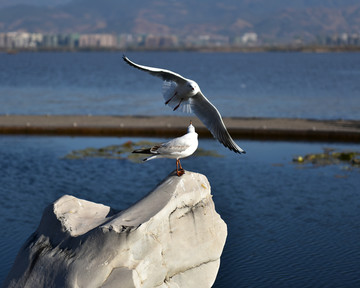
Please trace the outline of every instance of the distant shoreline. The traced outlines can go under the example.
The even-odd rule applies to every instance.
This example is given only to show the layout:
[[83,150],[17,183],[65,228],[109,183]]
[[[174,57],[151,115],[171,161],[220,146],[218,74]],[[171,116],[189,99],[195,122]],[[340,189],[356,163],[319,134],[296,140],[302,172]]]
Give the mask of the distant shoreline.
[[207,46],[201,47],[182,47],[160,48],[134,47],[119,48],[113,47],[109,48],[103,47],[75,48],[67,47],[56,47],[52,48],[48,47],[40,48],[0,48],[1,53],[15,54],[23,52],[217,52],[240,53],[252,53],[275,52],[292,52],[315,53],[328,53],[351,52],[360,52],[360,46],[334,46],[312,45],[297,46],[289,45],[272,45],[267,46],[250,47],[228,46],[215,46],[211,47]]
[[[213,138],[205,126],[195,117],[163,116],[109,116],[77,115],[0,115],[0,135],[45,135],[68,136],[98,136],[103,137],[107,136],[118,137],[175,137],[183,134],[191,118],[201,138]],[[285,141],[307,141],[360,143],[360,120],[321,120],[290,118],[237,118],[225,117],[224,121],[230,134],[236,139],[250,139],[266,141],[274,140]]]

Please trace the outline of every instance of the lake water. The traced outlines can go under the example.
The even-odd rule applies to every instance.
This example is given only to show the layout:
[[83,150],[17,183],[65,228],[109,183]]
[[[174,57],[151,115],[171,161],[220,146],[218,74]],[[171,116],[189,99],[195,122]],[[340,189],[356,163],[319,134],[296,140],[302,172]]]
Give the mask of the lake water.
[[[178,52],[138,52],[128,54],[129,58],[141,64],[170,69],[198,82],[203,92],[216,106],[223,116],[250,117],[280,117],[326,119],[360,119],[360,53],[214,53]],[[161,94],[161,80],[129,66],[123,61],[121,53],[102,53],[21,53],[14,55],[0,54],[0,114],[67,114],[120,115],[174,115],[171,109],[165,106]]]
[[[293,156],[319,152],[325,147],[359,150],[359,145],[326,143],[237,141],[247,152],[246,156],[234,154],[212,139],[200,139],[200,147],[216,151],[224,157],[192,157],[181,162],[186,169],[204,174],[209,178],[217,210],[228,225],[228,238],[221,260],[221,267],[214,287],[360,287],[360,173],[359,168],[350,169],[346,164],[316,167],[291,163]],[[168,68],[197,81],[205,95],[217,106],[224,116],[249,117],[293,117],[323,119],[360,119],[360,53],[313,54],[291,53],[211,53],[140,52],[127,54],[131,59],[142,64]],[[44,208],[63,195],[67,194],[122,209],[135,202],[151,190],[175,168],[175,161],[163,159],[141,164],[123,160],[97,158],[73,160],[63,158],[73,150],[124,143],[135,138],[105,138],[0,136],[0,232],[0,283],[4,280],[22,244],[38,225]],[[123,62],[121,53],[21,53],[14,55],[0,54],[0,114],[174,115],[170,108],[164,106],[161,94],[161,80],[134,69]],[[150,139],[161,142],[166,139]]]
[[[201,138],[199,147],[216,151],[224,157],[192,157],[181,161],[185,169],[205,174],[210,182],[216,209],[228,226],[228,235],[217,280],[214,287],[360,287],[360,193],[360,168],[349,169],[345,164],[341,165],[317,167],[292,163],[292,157],[312,152],[321,152],[323,147],[342,149],[358,149],[358,145],[341,144],[238,141],[247,151],[247,155],[238,155],[223,148],[217,141]],[[137,139],[131,138],[95,138],[0,136],[0,197],[1,201],[0,218],[0,229],[2,233],[0,244],[0,283],[4,280],[18,251],[25,240],[37,227],[44,208],[53,201],[66,194],[108,205],[117,209],[124,209],[150,191],[175,168],[175,160],[161,159],[139,164],[125,159],[121,160],[94,158],[74,160],[63,157],[72,151],[92,147],[98,148]],[[154,141],[162,141],[166,139],[150,139]]]

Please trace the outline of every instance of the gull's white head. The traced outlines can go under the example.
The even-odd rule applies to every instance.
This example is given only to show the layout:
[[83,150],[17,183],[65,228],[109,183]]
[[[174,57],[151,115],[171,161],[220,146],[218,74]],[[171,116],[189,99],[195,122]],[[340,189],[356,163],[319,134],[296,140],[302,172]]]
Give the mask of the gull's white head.
[[190,125],[188,126],[187,133],[195,133],[195,128],[192,124],[192,121],[190,121]]
[[191,80],[188,80],[187,86],[188,86],[190,90],[190,94],[192,95],[196,95],[200,90],[199,86],[198,85],[195,81]]

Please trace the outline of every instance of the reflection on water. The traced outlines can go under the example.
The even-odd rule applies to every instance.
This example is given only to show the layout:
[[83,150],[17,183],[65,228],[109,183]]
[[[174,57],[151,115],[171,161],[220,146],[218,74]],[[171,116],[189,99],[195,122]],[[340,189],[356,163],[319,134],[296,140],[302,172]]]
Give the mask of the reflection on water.
[[[295,156],[322,152],[325,146],[338,149],[358,150],[356,146],[341,144],[294,143],[278,142],[237,141],[247,150],[247,155],[238,155],[227,150],[216,141],[200,139],[199,148],[216,151],[225,157],[191,157],[182,161],[184,169],[205,174],[209,179],[217,210],[228,225],[228,237],[222,258],[219,274],[214,287],[359,287],[360,243],[360,218],[359,169],[345,170],[339,165],[304,168],[291,162]],[[134,142],[145,139],[123,138],[90,138],[1,136],[0,141],[0,196],[2,200],[0,212],[0,228],[2,232],[0,243],[0,283],[4,280],[20,247],[38,224],[43,210],[47,205],[65,194],[112,206],[116,209],[124,209],[150,191],[175,168],[175,162],[168,159],[161,159],[143,163],[136,163],[123,159],[90,158],[76,159],[63,158],[72,151],[93,147],[97,148],[123,144],[130,140]],[[154,139],[160,142],[167,139]]]

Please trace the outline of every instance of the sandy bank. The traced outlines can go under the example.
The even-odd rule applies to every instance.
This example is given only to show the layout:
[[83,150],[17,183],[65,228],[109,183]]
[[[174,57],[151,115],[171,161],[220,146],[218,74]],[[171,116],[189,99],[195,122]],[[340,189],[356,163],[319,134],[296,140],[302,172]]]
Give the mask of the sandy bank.
[[[129,136],[152,137],[174,137],[184,133],[184,129],[188,126],[190,118],[196,127],[200,137],[212,137],[210,133],[198,119],[194,116],[181,117],[173,116],[84,116],[53,115],[51,116],[42,115],[0,115],[0,134],[60,135],[83,136]],[[360,142],[360,121],[356,120],[322,120],[300,119],[274,118],[224,118],[224,121],[230,133],[234,138],[241,139],[282,140],[294,141],[298,140],[307,141],[319,141]]]

